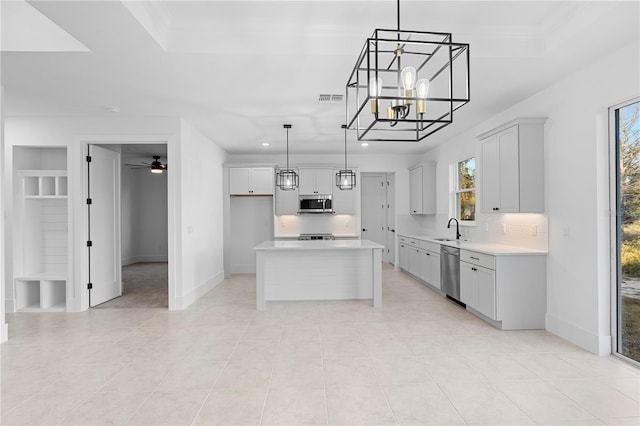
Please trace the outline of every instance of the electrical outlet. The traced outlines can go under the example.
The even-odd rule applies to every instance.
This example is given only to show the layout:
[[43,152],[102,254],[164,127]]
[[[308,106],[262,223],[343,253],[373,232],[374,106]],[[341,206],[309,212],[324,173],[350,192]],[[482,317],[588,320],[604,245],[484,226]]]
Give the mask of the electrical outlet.
[[531,232],[531,236],[537,236],[538,232],[538,229],[537,225],[533,224],[530,227]]

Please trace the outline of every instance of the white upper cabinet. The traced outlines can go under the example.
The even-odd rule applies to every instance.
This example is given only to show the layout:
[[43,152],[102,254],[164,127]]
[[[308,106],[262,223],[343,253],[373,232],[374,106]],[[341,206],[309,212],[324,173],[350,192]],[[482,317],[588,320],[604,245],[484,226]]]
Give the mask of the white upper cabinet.
[[275,215],[293,215],[297,214],[299,206],[299,194],[298,189],[290,190],[283,190],[276,187],[275,194]]
[[335,176],[333,170],[329,169],[300,169],[299,184],[299,192],[301,195],[318,194],[333,194],[334,178]]
[[272,168],[229,168],[229,195],[274,195],[274,172]]
[[436,214],[436,164],[425,164],[414,167],[410,169],[410,214]]
[[480,189],[481,209],[482,213],[541,213],[545,211],[544,200],[544,132],[544,118],[529,118],[515,120],[479,136],[481,143],[481,184]]

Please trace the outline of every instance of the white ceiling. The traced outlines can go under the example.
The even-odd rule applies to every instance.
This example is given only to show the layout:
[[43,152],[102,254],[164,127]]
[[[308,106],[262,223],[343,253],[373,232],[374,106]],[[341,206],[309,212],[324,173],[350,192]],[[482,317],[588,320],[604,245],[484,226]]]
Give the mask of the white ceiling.
[[[182,116],[231,154],[266,152],[260,142],[270,142],[269,152],[284,152],[285,138],[282,123],[293,123],[289,146],[292,153],[340,153],[343,149],[344,103],[318,103],[319,93],[344,94],[344,85],[366,38],[377,28],[396,28],[396,1],[261,1],[158,1],[136,2],[104,1],[35,1],[28,4],[69,34],[91,52],[47,48],[12,49],[7,44],[9,28],[29,28],[15,24],[16,14],[2,1],[2,46],[1,77],[5,92],[6,115],[115,115],[104,106],[119,106],[119,116]],[[621,45],[640,39],[640,2],[636,1],[401,1],[401,27],[408,30],[452,32],[454,41],[470,43],[471,69],[471,102],[454,114],[454,123],[421,143],[372,143],[367,152],[419,153],[466,130]],[[349,133],[351,150],[363,150]]]

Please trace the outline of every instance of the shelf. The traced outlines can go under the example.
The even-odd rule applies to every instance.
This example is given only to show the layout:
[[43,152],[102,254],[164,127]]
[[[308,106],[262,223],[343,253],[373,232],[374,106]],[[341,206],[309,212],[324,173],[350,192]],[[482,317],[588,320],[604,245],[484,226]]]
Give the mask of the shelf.
[[68,179],[66,175],[66,171],[19,171],[24,180],[23,196],[26,198],[66,198],[68,194]]
[[48,278],[34,279],[32,275],[31,278],[15,278],[16,288],[16,294],[17,310],[23,312],[62,311],[66,311],[66,280],[62,279],[52,279],[50,274]]

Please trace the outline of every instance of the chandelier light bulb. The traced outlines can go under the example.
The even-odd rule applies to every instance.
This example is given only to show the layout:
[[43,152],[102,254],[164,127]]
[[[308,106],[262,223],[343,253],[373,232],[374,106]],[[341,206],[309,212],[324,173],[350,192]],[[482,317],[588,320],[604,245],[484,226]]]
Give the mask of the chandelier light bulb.
[[407,66],[402,69],[401,74],[401,78],[403,86],[405,90],[411,90],[414,88],[416,81],[416,69],[411,66]]
[[376,78],[375,76],[370,79],[369,84],[369,96],[374,99],[371,99],[371,110],[372,114],[377,114],[378,110],[378,97],[381,96],[383,84],[381,76]]
[[421,78],[416,83],[416,94],[419,99],[417,102],[417,113],[422,114],[426,113],[426,100],[428,96],[428,92],[430,84],[430,81],[426,78]]

